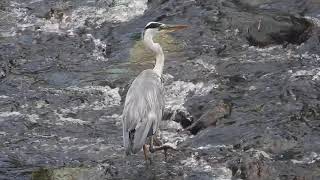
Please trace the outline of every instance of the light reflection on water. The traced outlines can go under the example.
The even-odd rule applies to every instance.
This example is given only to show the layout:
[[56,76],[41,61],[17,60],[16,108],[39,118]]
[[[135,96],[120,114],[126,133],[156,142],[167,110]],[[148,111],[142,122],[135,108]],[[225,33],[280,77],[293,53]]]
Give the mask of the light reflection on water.
[[[145,69],[151,68],[154,66],[155,60],[154,54],[149,50],[147,49],[141,39],[134,44],[134,45],[130,51],[129,65],[129,69],[134,72],[134,71],[138,71],[139,72]],[[183,51],[182,50],[182,48],[181,44],[174,39],[174,37],[169,34],[161,34],[157,36],[156,36],[154,40],[155,42],[160,44],[162,46],[165,56],[166,60],[168,60],[167,56],[174,53]]]
[[[155,62],[155,57],[153,53],[147,48],[141,40],[137,40],[132,47],[129,52],[129,58],[123,62],[123,61],[119,59],[120,63],[111,65],[99,73],[107,73],[110,79],[117,79],[123,77],[128,77],[133,78],[139,74],[142,71],[146,69],[153,69]],[[172,60],[171,56],[179,56],[180,53],[183,53],[183,48],[180,42],[177,41],[172,35],[168,34],[162,34],[155,37],[154,41],[162,46],[165,56],[165,61],[168,61]],[[172,58],[175,59],[177,58]],[[95,72],[98,73],[100,72]]]

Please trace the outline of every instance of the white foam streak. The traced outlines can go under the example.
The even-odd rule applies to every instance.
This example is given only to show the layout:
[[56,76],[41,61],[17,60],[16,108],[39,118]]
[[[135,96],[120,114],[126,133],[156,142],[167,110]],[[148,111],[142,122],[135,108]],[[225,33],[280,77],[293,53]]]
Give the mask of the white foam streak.
[[311,152],[310,155],[303,157],[303,159],[302,160],[298,160],[292,159],[291,161],[295,164],[312,164],[320,160],[320,155],[315,152]]
[[67,90],[69,90],[81,92],[86,92],[99,91],[101,92],[103,97],[103,101],[97,101],[93,103],[91,103],[90,107],[91,107],[95,110],[99,110],[103,109],[107,107],[111,107],[120,105],[121,97],[119,93],[119,88],[115,88],[113,89],[108,86],[86,86],[84,87],[68,87]]
[[307,70],[299,70],[294,73],[291,75],[291,79],[303,76],[309,76],[313,79],[312,80],[316,81],[314,80],[320,80],[320,68],[313,68],[315,69]]
[[320,19],[315,17],[305,16],[305,18],[312,22],[315,26],[320,27]]
[[[69,117],[63,117],[63,114],[57,113],[57,111],[55,111],[55,114],[58,116],[58,120],[63,122],[67,122],[75,124],[78,124],[82,125],[87,124],[89,123],[80,119],[77,119]],[[57,124],[59,124],[58,122]],[[63,125],[62,123],[61,125]]]
[[77,28],[81,27],[85,25],[86,21],[94,20],[94,23],[99,27],[102,23],[107,22],[125,22],[130,20],[137,16],[138,16],[142,15],[147,8],[147,0],[137,0],[133,1],[129,0],[122,0],[118,1],[115,1],[115,4],[111,7],[110,8],[104,7],[103,8],[97,7],[92,7],[86,6],[80,7],[72,12],[71,17],[72,23],[71,21],[71,26],[75,28]]
[[198,59],[197,61],[196,59],[196,63],[203,66],[204,68],[208,70],[212,73],[216,73],[216,67],[214,65],[210,64],[209,64],[205,62],[201,59]]
[[210,173],[213,177],[214,175],[214,179],[219,180],[229,180],[232,178],[232,174],[231,170],[225,167],[212,167],[208,162],[201,158],[196,158],[195,154],[185,160],[181,161],[182,164],[187,167],[192,168],[193,171]]
[[91,34],[87,34],[87,37],[91,39],[94,43],[95,45],[95,49],[93,51],[93,56],[94,56],[96,60],[101,61],[107,61],[108,59],[104,57],[102,52],[104,52],[100,50],[102,49],[106,49],[107,45],[99,39],[97,39]]
[[[100,28],[103,23],[108,22],[125,22],[130,20],[138,16],[142,15],[147,8],[147,0],[137,0],[133,1],[129,0],[120,0],[114,1],[111,5],[106,2],[100,6],[99,4],[91,4],[96,2],[88,2],[85,4],[74,9],[69,9],[69,11],[65,11],[63,10],[70,6],[70,2],[57,2],[52,5],[52,8],[56,10],[60,10],[64,13],[60,20],[53,16],[49,19],[37,17],[33,15],[29,15],[29,11],[26,7],[30,4],[40,2],[41,0],[28,1],[24,2],[17,2],[13,0],[10,3],[11,10],[5,13],[10,17],[11,23],[14,23],[18,25],[17,28],[23,30],[26,28],[35,26],[40,27],[41,31],[59,33],[69,33],[69,32],[82,27],[87,27],[86,23],[92,24],[96,27],[93,28]],[[17,30],[15,29],[11,31],[6,33],[1,32],[1,35],[8,36],[12,36],[16,34],[13,32]]]
[[185,103],[186,98],[189,94],[190,93],[194,93],[194,95],[199,95],[197,96],[205,95],[210,92],[211,89],[217,87],[213,84],[209,85],[205,85],[203,82],[199,82],[195,84],[191,82],[177,81],[175,81],[169,85],[165,86],[166,92],[166,108],[167,108],[173,111],[176,110],[184,110],[183,104]]
[[10,117],[13,116],[20,116],[24,115],[19,112],[14,112],[16,111],[12,112],[4,112],[0,113],[0,118]]
[[232,149],[233,146],[231,145],[213,145],[209,144],[205,146],[201,146],[196,149],[203,150],[205,150],[219,148],[225,148]]

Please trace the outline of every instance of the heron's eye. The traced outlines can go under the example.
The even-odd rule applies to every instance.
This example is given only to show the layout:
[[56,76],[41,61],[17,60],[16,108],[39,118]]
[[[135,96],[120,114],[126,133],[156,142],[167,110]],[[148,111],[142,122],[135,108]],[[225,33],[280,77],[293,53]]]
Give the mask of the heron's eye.
[[161,30],[165,29],[165,25],[160,25],[158,29]]

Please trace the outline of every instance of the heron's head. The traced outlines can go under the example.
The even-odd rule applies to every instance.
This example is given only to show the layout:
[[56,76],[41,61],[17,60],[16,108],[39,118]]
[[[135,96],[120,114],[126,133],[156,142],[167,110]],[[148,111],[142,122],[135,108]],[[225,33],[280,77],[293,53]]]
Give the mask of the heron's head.
[[157,22],[149,22],[145,27],[143,32],[142,35],[144,43],[147,47],[153,51],[153,52],[158,53],[162,52],[162,48],[161,48],[160,44],[156,43],[153,42],[153,38],[156,34],[161,33],[165,33],[172,32],[180,30],[187,28],[187,26],[185,25],[170,25]]
[[156,34],[161,33],[165,33],[172,32],[184,29],[188,27],[189,26],[183,25],[173,25],[165,24],[157,22],[149,22],[145,27],[143,33],[143,38],[153,38]]

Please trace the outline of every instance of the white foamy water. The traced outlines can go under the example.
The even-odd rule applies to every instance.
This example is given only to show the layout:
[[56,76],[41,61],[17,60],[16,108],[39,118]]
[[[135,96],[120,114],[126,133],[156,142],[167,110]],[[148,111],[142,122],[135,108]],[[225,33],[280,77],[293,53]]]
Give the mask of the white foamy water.
[[96,60],[101,61],[107,61],[108,59],[104,57],[102,52],[104,52],[100,50],[102,49],[106,49],[107,46],[106,43],[102,42],[100,39],[96,39],[92,34],[87,34],[87,37],[91,39],[94,43],[95,45],[95,49],[93,51],[93,56],[94,56]]
[[293,73],[292,72],[291,79],[303,76],[310,76],[312,80],[320,80],[320,68],[313,68],[315,69],[307,70],[299,70]]
[[0,115],[0,122],[5,118],[10,121],[11,118],[14,117],[19,117],[32,123],[37,123],[37,120],[39,120],[39,116],[36,114],[25,114],[15,111],[11,112],[1,112]]
[[[56,111],[55,110],[55,114],[58,118],[58,121],[61,121],[55,124],[60,125],[64,125],[64,123],[68,123],[78,124],[82,125],[90,123],[88,122],[80,119],[69,117],[64,117],[63,114],[61,114]],[[65,110],[65,112],[69,112],[69,110]],[[64,111],[63,109],[60,111]],[[62,122],[63,122],[63,123],[59,123]]]
[[[60,10],[63,14],[60,20],[54,17],[54,16],[48,19],[44,18],[37,17],[33,15],[30,15],[29,11],[26,7],[30,4],[43,1],[42,0],[30,1],[23,1],[12,0],[10,3],[10,10],[4,14],[10,18],[12,23],[19,22],[17,28],[22,30],[29,27],[35,26],[40,27],[41,31],[49,32],[62,33],[69,33],[74,30],[81,27],[85,27],[87,23],[94,24],[95,28],[100,28],[102,23],[109,22],[125,22],[130,20],[138,16],[142,15],[147,8],[147,0],[137,0],[133,1],[129,0],[121,0],[113,1],[112,4],[106,2],[106,3],[99,4],[99,2],[92,1],[84,2],[82,6],[77,7],[74,9],[68,7],[72,7],[71,2],[58,1],[52,4],[52,8],[55,10]],[[15,29],[8,32],[1,32],[1,34],[8,36],[14,35]]]
[[33,123],[37,123],[37,122],[39,119],[39,115],[35,114],[27,114],[28,120]]
[[[96,101],[89,104],[86,102],[82,104],[84,105],[78,106],[70,107],[70,109],[77,110],[82,109],[87,107],[92,109],[95,110],[100,110],[109,107],[119,106],[120,105],[121,97],[119,93],[119,88],[112,88],[108,86],[86,86],[82,87],[70,86],[63,90],[61,89],[47,88],[43,88],[43,90],[50,92],[52,92],[58,94],[62,94],[70,92],[79,93],[89,93],[87,94],[98,92],[101,94],[102,99]],[[42,100],[38,106],[40,107],[44,106]]]
[[128,21],[134,18],[134,17],[142,15],[147,8],[147,0],[134,0],[136,1],[128,0],[117,0],[116,2],[115,0],[113,6],[109,8],[103,7],[98,7],[83,6],[76,9],[71,13],[71,23],[74,28],[77,28],[83,26],[86,22],[87,21],[94,20],[94,23],[96,23],[98,28],[102,23],[107,22],[123,22]]
[[42,31],[53,33],[63,34],[63,31],[61,31],[60,26],[61,25],[57,22],[54,22],[44,21],[43,26],[41,28]]
[[2,99],[6,99],[11,97],[4,95],[0,95],[1,100]]
[[320,156],[319,154],[315,152],[311,152],[309,155],[305,155],[301,160],[294,160],[296,159],[291,160],[293,163],[298,164],[311,164],[315,163],[315,162],[320,160]]
[[59,141],[72,142],[74,142],[78,140],[78,138],[66,136],[67,137],[59,137]]
[[166,143],[173,144],[171,145],[176,146],[180,143],[186,140],[186,139],[190,137],[188,135],[179,133],[183,129],[180,123],[174,122],[176,121],[161,121],[160,124],[160,129],[158,134],[163,142]]
[[279,51],[283,51],[283,47],[280,45],[274,45],[272,46],[263,47],[263,48],[253,46],[249,46],[248,49],[247,53],[238,56],[239,61],[244,62],[249,62],[253,63],[260,62],[279,62],[284,61],[289,58],[293,58],[298,55],[296,54],[290,50],[285,54],[286,53],[279,53]]
[[12,112],[1,112],[0,114],[0,118],[10,117],[13,116],[20,116],[24,115],[19,112],[14,112],[16,111]]
[[[13,28],[11,28],[11,30],[7,32],[0,32],[0,36],[3,37],[7,38],[8,37],[14,37],[16,35],[16,31],[15,33]],[[0,76],[3,75],[5,75],[4,72],[0,72]]]
[[[119,93],[119,88],[115,88],[113,89],[108,86],[87,86],[83,87],[68,87],[67,90],[69,90],[77,92],[84,92],[88,93],[97,91],[101,93],[103,98],[102,99],[89,104],[88,105],[90,107],[94,110],[101,110],[106,108],[120,105],[121,97]],[[77,107],[73,107],[73,109],[81,109],[85,107],[86,105],[84,105]]]
[[[200,82],[195,84],[191,82],[178,81],[174,81],[168,85],[165,85],[165,108],[169,111],[173,112],[174,114],[178,111],[182,111],[189,114],[184,106],[184,104],[189,94],[192,94],[192,96],[202,96],[206,95],[214,88],[219,87],[213,83],[207,84]],[[175,145],[177,145],[182,142],[191,137],[191,136],[184,134],[178,132],[183,129],[180,123],[175,122],[171,120],[166,121],[162,121],[160,125],[160,131],[159,135],[163,141]],[[166,75],[165,78],[173,78],[172,76]],[[175,115],[171,116],[175,118]]]
[[262,156],[265,158],[270,159],[272,159],[271,155],[264,151],[251,148],[251,149],[248,150],[248,152],[253,152],[254,153],[254,157],[258,158]]
[[[64,108],[60,108],[54,112],[58,121],[57,121],[56,125],[63,125],[66,123],[80,124],[81,125],[88,124],[89,122],[82,119],[72,117],[68,117],[68,114],[76,114],[82,110],[88,111],[95,110],[106,110],[111,107],[118,106],[120,105],[121,97],[119,93],[119,88],[111,88],[108,86],[92,86],[78,87],[73,86],[63,89],[43,88],[46,92],[50,92],[59,95],[70,94],[68,93],[77,94],[83,94],[89,96],[94,95],[96,99],[89,102],[80,103],[80,105],[76,105],[69,107]],[[113,115],[112,117],[102,118],[103,119],[115,119],[116,121],[120,121],[120,115]],[[36,107],[39,108],[45,107],[46,105],[43,101],[38,101]]]
[[165,86],[165,88],[166,108],[167,108],[173,111],[176,110],[185,110],[184,106],[183,105],[185,102],[186,98],[189,94],[190,93],[194,93],[194,95],[202,96],[207,94],[214,88],[218,87],[217,85],[213,84],[208,85],[203,83],[204,82],[199,82],[195,84],[191,82],[177,81],[175,81],[170,84]]
[[201,65],[206,69],[210,71],[210,73],[216,73],[216,67],[214,65],[210,64],[209,64],[205,62],[201,59],[199,59],[195,61],[197,64]]
[[206,150],[211,149],[222,148],[231,149],[234,147],[231,145],[213,145],[209,144],[207,145],[198,147],[197,149],[200,150]]
[[182,164],[187,167],[192,168],[193,171],[200,172],[204,172],[212,174],[213,175],[215,180],[229,180],[232,178],[232,174],[231,170],[227,168],[222,166],[220,167],[213,167],[205,160],[200,157],[195,157],[197,156],[193,155],[192,156],[188,158],[185,160],[181,161]]
[[117,114],[113,114],[113,115],[110,116],[110,115],[100,117],[99,120],[102,121],[110,122],[111,121],[115,122],[116,125],[122,128],[122,115]]
[[264,47],[266,48],[261,48],[253,46],[251,46],[250,45],[249,50],[251,50],[259,52],[268,52],[278,49],[282,49],[282,46],[280,45],[273,45],[275,46]]
[[320,27],[320,18],[319,20],[320,16],[319,14],[319,18],[315,17],[305,16],[305,18],[312,22],[315,26]]

